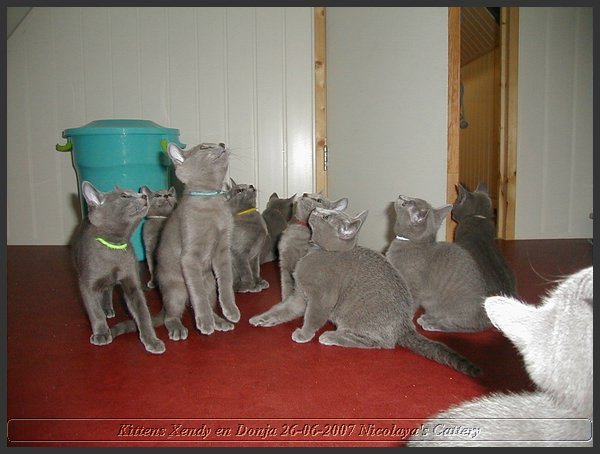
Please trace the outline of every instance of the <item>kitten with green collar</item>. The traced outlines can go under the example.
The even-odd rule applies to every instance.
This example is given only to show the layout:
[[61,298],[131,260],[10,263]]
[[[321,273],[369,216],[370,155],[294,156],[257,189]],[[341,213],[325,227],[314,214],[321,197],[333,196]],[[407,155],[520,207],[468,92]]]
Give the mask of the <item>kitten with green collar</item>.
[[106,319],[115,316],[112,301],[113,288],[118,285],[122,288],[127,307],[134,320],[133,326],[137,327],[141,341],[148,352],[158,354],[165,352],[164,343],[156,336],[140,280],[138,264],[130,239],[131,235],[148,211],[148,201],[145,195],[115,187],[113,192],[100,192],[90,183],[85,180],[80,188],[88,206],[88,214],[78,228],[73,245],[73,260],[77,272],[79,287],[92,329],[91,343],[95,345],[105,345],[111,343],[113,338]]

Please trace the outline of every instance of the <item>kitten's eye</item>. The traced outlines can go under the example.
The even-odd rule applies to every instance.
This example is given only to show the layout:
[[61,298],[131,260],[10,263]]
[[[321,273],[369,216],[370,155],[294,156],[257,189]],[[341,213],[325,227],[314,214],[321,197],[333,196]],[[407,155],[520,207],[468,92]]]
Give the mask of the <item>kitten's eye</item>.
[[122,198],[131,198],[131,196],[130,195],[126,193],[123,193],[119,196]]

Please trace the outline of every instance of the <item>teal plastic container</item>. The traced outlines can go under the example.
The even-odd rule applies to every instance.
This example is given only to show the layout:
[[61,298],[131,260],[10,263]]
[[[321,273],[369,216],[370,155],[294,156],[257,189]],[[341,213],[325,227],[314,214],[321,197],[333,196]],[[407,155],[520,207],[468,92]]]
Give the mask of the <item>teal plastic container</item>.
[[[77,176],[82,216],[87,216],[87,205],[81,193],[81,183],[88,180],[99,190],[105,192],[112,191],[115,185],[138,192],[144,184],[152,190],[168,189],[171,185],[172,165],[165,148],[170,141],[181,147],[186,147],[179,140],[179,129],[166,128],[148,120],[124,119],[108,119],[94,121],[81,127],[63,130],[62,137],[68,141],[65,145],[56,145],[57,151],[70,151]],[[133,233],[131,239],[138,260],[145,260],[145,254],[142,238],[143,221]]]

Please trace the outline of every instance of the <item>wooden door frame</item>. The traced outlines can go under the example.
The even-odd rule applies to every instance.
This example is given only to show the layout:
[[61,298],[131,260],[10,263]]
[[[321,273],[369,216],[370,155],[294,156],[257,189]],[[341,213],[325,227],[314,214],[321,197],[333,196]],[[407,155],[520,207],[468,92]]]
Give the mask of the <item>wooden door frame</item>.
[[315,191],[327,195],[327,157],[326,152],[327,148],[327,113],[326,108],[327,104],[326,91],[326,14],[325,7],[314,7],[314,89],[315,141],[314,157]]
[[[500,88],[500,123],[497,228],[497,237],[501,239],[515,239],[515,229],[517,150],[518,40],[519,19],[518,7],[501,7],[500,40],[501,63]],[[448,7],[448,139],[447,162],[447,203],[453,203],[457,197],[456,186],[459,182],[459,160],[460,154],[459,137],[460,93],[460,7]],[[447,217],[446,232],[446,241],[453,241],[456,223]]]

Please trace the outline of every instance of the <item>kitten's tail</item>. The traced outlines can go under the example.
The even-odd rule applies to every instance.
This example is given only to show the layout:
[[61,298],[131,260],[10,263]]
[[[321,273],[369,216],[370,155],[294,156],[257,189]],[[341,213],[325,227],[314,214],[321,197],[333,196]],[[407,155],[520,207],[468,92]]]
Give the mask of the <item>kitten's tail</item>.
[[[135,321],[130,319],[117,324],[111,328],[111,334],[113,338],[126,333],[135,332],[138,330],[137,325]],[[164,324],[164,319],[165,311],[163,307],[160,312],[152,318],[152,324],[155,328]]]
[[471,376],[479,376],[482,370],[477,366],[448,347],[444,344],[429,339],[414,331],[407,335],[406,334],[398,341],[398,345],[409,349],[418,354],[442,364],[449,366],[461,372]]

